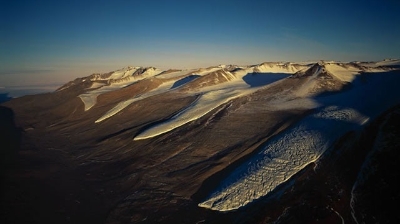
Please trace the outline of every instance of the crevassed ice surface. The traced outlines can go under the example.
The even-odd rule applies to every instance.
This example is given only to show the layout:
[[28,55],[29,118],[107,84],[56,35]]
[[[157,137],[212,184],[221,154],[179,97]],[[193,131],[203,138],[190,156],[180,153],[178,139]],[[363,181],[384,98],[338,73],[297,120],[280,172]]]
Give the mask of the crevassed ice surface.
[[349,130],[363,124],[369,118],[350,108],[327,107],[318,112],[307,117],[292,128],[277,136],[268,143],[257,155],[252,157],[233,171],[222,183],[218,189],[214,192],[203,202],[199,203],[199,206],[215,210],[224,211],[235,210],[267,194],[309,164],[317,160],[328,147],[340,136]]

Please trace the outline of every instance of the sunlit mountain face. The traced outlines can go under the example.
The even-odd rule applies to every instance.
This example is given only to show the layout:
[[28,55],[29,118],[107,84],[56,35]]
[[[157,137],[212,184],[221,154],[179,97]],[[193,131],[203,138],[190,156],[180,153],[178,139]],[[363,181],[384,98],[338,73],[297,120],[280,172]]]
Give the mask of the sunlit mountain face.
[[11,98],[1,104],[2,157],[4,186],[2,190],[3,223],[270,223],[392,223],[400,219],[392,204],[399,200],[397,180],[400,139],[400,95],[398,91],[400,60],[386,60],[374,62],[339,62],[333,61],[301,62],[269,62],[253,65],[219,65],[203,68],[162,70],[154,67],[130,66],[114,71],[89,75],[69,82],[52,92]]

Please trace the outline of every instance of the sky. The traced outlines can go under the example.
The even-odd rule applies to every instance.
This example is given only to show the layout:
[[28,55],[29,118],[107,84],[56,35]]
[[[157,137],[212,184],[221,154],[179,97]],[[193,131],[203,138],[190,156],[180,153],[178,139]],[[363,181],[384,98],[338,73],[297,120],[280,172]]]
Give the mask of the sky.
[[199,1],[165,0],[100,0],[92,1],[78,0],[52,1],[46,0],[27,1],[19,0],[0,0],[0,89],[11,86],[56,85],[97,72],[104,73],[128,66],[152,66],[163,69],[176,68],[195,68],[223,64],[249,65],[269,61],[306,61],[310,60],[369,61],[382,60],[386,58],[400,58],[400,0],[338,0],[334,1],[288,0],[255,1],[247,0],[203,0]]

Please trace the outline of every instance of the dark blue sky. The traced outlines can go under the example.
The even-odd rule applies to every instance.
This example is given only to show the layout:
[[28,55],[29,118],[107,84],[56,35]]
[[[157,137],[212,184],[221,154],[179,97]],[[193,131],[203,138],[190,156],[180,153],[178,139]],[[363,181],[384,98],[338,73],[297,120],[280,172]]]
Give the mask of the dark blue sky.
[[0,82],[9,83],[10,77],[25,77],[29,80],[38,77],[50,77],[51,82],[57,79],[68,80],[72,77],[85,76],[93,72],[105,72],[130,65],[139,66],[154,66],[162,68],[177,68],[209,66],[219,64],[253,64],[268,61],[338,60],[342,61],[363,60],[380,60],[386,58],[400,58],[400,0],[316,1],[307,0],[299,1],[290,0],[258,1],[245,0],[215,1],[146,0],[48,1],[43,0],[29,1],[13,0],[7,1],[1,0],[0,11]]

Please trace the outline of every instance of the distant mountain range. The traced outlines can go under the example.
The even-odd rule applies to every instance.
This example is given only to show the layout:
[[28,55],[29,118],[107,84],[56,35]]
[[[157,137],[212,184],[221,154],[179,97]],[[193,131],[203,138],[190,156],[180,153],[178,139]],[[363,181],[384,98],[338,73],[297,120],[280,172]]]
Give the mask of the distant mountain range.
[[2,204],[5,222],[71,223],[392,223],[400,220],[393,204],[399,199],[397,180],[399,176],[400,120],[400,61],[394,58],[376,62],[343,62],[327,61],[305,62],[268,62],[249,66],[223,65],[183,70],[176,69],[162,70],[152,67],[128,67],[102,74],[94,74],[68,82],[53,92],[15,98],[1,104],[5,127],[2,136],[15,136],[3,138],[4,184]]

